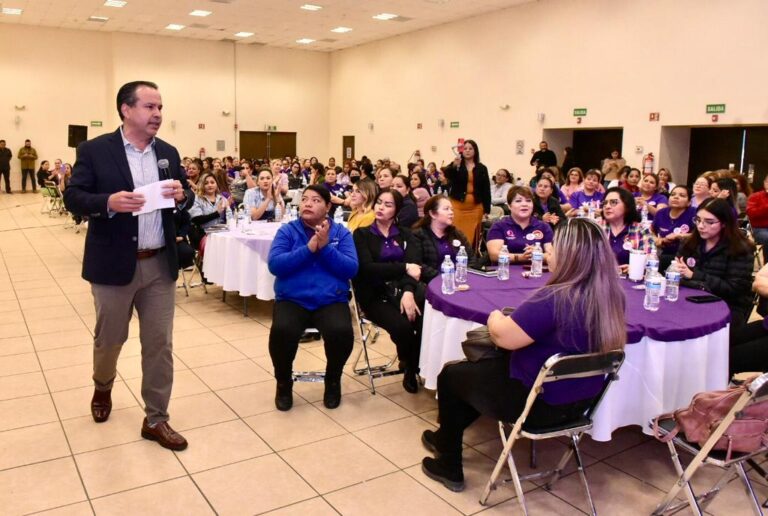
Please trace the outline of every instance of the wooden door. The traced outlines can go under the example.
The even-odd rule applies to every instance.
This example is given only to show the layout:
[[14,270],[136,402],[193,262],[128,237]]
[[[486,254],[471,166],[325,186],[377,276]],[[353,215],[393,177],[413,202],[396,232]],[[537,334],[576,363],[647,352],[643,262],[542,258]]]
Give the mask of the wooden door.
[[349,159],[355,159],[355,136],[351,136],[343,136],[343,141],[342,158],[341,163]]
[[259,159],[266,159],[269,154],[269,137],[267,132],[249,131],[240,131],[240,157],[252,160]]
[[293,132],[279,132],[273,131],[269,133],[269,139],[270,143],[269,148],[269,158],[274,159],[276,158],[281,159],[287,156],[292,157],[290,158],[296,157],[296,140],[297,133]]

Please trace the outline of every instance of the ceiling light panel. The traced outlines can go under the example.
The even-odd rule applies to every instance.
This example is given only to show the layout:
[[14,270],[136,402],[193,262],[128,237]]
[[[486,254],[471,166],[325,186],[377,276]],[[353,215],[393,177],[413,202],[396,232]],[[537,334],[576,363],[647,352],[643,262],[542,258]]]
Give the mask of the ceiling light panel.
[[236,37],[245,38],[253,36],[255,34],[252,32],[239,32],[235,34]]
[[311,11],[318,11],[322,9],[322,6],[311,4],[305,4],[300,7],[300,8],[304,10]]
[[382,21],[386,21],[394,19],[398,17],[398,15],[389,13],[381,13],[371,17],[374,19],[380,20]]
[[109,7],[113,7],[120,8],[124,7],[127,3],[127,1],[121,0],[105,0],[104,4],[102,5]]
[[109,18],[108,17],[98,16],[89,16],[88,21],[103,23],[109,20]]
[[201,17],[205,17],[211,15],[212,13],[211,11],[201,10],[194,10],[188,14],[191,16]]
[[13,8],[3,7],[2,10],[2,14],[5,15],[21,15],[23,12],[23,10],[19,8]]
[[175,31],[179,31],[185,28],[185,25],[177,24],[169,24],[164,28],[166,29]]
[[296,39],[296,43],[307,45],[312,43],[316,41],[314,39],[306,38]]
[[346,33],[352,31],[353,29],[348,27],[340,26],[330,30],[332,31],[330,32],[339,33]]

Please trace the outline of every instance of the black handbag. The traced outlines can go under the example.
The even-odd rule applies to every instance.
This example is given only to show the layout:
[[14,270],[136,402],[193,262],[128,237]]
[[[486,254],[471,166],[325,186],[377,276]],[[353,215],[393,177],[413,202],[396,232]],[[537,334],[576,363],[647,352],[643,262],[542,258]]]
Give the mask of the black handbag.
[[[462,343],[462,349],[468,361],[473,362],[477,362],[483,360],[500,358],[505,356],[509,351],[498,347],[492,342],[487,324],[475,329],[468,331],[465,339]],[[515,309],[511,308],[505,308],[501,310],[506,315],[508,315]]]

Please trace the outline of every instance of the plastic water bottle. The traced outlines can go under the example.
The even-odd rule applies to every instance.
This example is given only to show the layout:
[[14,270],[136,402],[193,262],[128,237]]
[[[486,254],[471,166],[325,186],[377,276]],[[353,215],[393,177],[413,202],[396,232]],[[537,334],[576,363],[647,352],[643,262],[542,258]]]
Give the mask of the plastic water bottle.
[[540,243],[536,241],[534,248],[532,252],[531,262],[531,277],[537,278],[542,276],[544,255]]
[[666,280],[666,286],[665,297],[667,301],[674,302],[678,300],[679,292],[680,273],[674,260],[667,269],[665,274]]
[[227,227],[231,230],[235,228],[235,220],[234,215],[231,208],[227,207],[226,209],[225,207],[225,215],[226,223]]
[[646,276],[652,272],[659,273],[659,260],[656,249],[655,244],[651,243],[650,249],[648,254],[646,258],[645,271]]
[[645,310],[651,311],[653,312],[658,311],[660,302],[662,283],[662,276],[657,272],[653,271],[648,274],[645,280],[645,294],[643,306]]
[[290,218],[292,221],[298,219],[298,209],[296,206],[292,206],[291,210],[291,214]]
[[467,278],[468,256],[464,246],[460,246],[459,250],[456,256],[456,263],[455,282],[458,284],[462,284],[467,282]]
[[646,228],[650,226],[649,216],[649,212],[646,204],[644,204],[641,210],[641,225]]
[[595,207],[594,203],[591,201],[588,203],[587,216],[589,219],[594,220],[595,218]]
[[281,222],[283,217],[282,205],[278,203],[275,203],[274,210],[274,221],[277,222]]
[[453,262],[451,260],[450,256],[446,255],[441,267],[442,283],[442,293],[446,295],[451,295],[455,293],[455,270]]
[[498,280],[503,281],[509,280],[509,253],[506,245],[503,245],[499,253],[497,274]]
[[333,217],[334,224],[335,224],[343,225],[343,213],[341,207],[337,207],[334,213],[334,219]]

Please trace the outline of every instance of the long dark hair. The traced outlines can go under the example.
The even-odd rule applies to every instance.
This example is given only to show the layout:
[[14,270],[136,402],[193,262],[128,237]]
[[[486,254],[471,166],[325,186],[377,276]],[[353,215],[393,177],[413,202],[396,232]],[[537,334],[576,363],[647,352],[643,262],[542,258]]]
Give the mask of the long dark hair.
[[375,197],[373,203],[374,206],[382,195],[387,194],[392,194],[395,205],[394,221],[396,225],[398,222],[398,216],[402,208],[404,200],[402,195],[397,191],[391,188],[387,188],[379,191]]
[[737,195],[738,191],[737,186],[735,180],[729,177],[724,177],[722,178],[718,178],[713,182],[722,190],[728,190],[729,194],[728,201],[732,207],[735,207],[737,203]]
[[639,222],[641,218],[638,212],[634,197],[630,191],[620,187],[612,187],[607,190],[603,198],[605,200],[610,193],[617,193],[625,207],[624,224],[628,225],[634,222]]
[[[469,140],[465,140],[464,145],[469,144],[473,147],[475,152],[474,159],[474,163],[477,164],[481,163],[480,152],[476,142],[470,139]],[[460,166],[466,167],[464,157],[462,152],[461,157],[461,162]]]
[[[720,237],[720,242],[727,246],[726,254],[730,256],[736,256],[753,253],[754,251],[754,246],[744,235],[738,227],[732,206],[725,199],[709,198],[700,204],[697,209],[697,215],[704,209],[716,217],[722,226]],[[703,240],[698,230],[698,226],[694,224],[694,230],[691,235],[685,242],[681,248],[681,254],[688,256],[694,254],[699,248]]]

